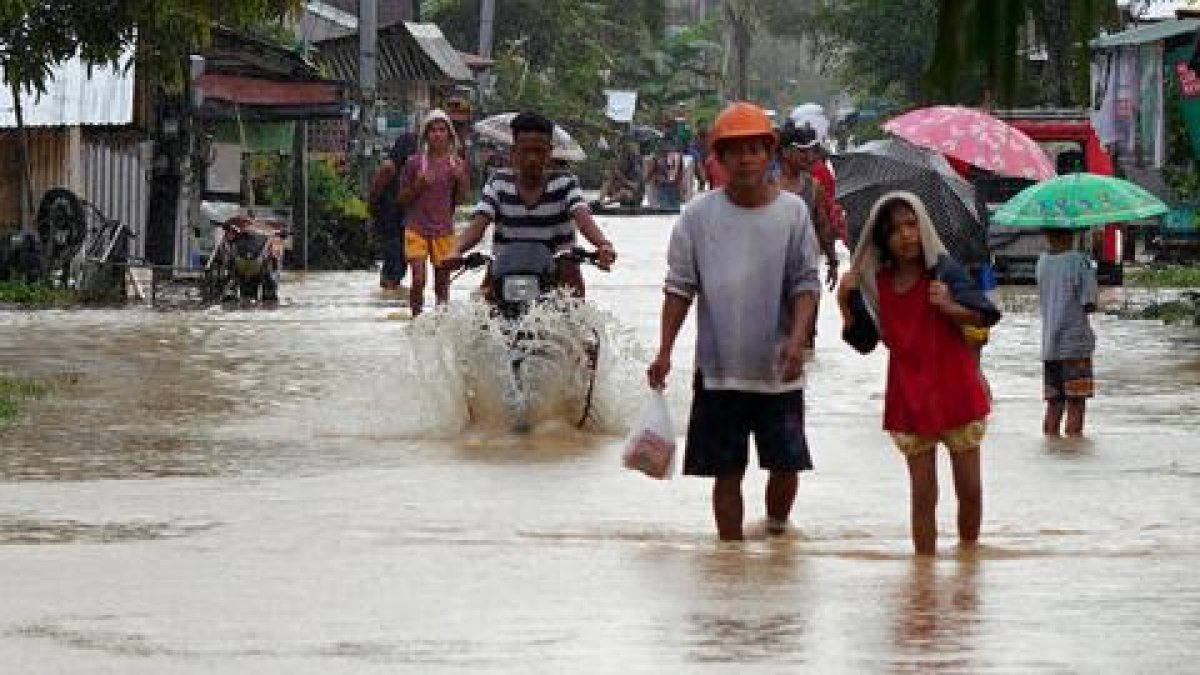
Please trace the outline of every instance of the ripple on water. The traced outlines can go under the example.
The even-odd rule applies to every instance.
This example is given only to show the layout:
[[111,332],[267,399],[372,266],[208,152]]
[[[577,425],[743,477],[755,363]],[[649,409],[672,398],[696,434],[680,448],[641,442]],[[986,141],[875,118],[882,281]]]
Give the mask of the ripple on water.
[[61,544],[106,544],[179,538],[218,527],[218,523],[190,523],[143,521],[115,521],[90,523],[73,519],[0,516],[0,545]]

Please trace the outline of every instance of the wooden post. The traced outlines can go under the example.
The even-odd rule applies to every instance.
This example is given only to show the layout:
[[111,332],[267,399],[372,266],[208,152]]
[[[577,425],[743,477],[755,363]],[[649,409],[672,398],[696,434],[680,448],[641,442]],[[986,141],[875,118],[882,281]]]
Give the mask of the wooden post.
[[300,120],[295,123],[294,134],[293,154],[292,225],[293,237],[299,231],[301,238],[301,250],[302,268],[304,272],[308,270],[309,239],[308,214],[308,182],[307,121]]
[[14,109],[18,132],[18,154],[20,177],[19,196],[20,202],[21,232],[29,232],[33,230],[34,207],[32,189],[32,180],[30,167],[28,131],[24,123],[23,110],[21,100],[21,87],[16,83],[10,83],[10,89],[13,97]]

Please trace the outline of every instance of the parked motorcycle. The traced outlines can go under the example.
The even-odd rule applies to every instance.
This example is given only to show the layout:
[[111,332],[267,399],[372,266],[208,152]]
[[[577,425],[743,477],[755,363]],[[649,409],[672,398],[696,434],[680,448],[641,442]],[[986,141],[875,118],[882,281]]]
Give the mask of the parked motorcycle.
[[[569,297],[562,287],[562,267],[567,263],[600,265],[598,253],[577,247],[556,253],[539,243],[512,243],[505,246],[501,255],[495,257],[479,252],[470,253],[462,261],[463,271],[490,266],[483,298],[491,305],[496,331],[501,340],[507,378],[504,398],[517,431],[528,430],[538,404],[550,397],[554,402],[577,405],[576,426],[581,427],[587,422],[592,406],[600,342],[598,330],[579,321],[570,320],[570,306],[579,301]],[[543,391],[550,379],[577,384],[579,391]],[[582,378],[550,378],[549,373],[569,373],[582,368]]]
[[263,306],[276,306],[278,302],[278,288],[285,241],[289,234],[288,230],[274,221],[262,221],[236,215],[222,223],[220,238],[206,266],[214,278],[213,299],[223,302],[239,302],[243,305],[249,305],[257,301]]

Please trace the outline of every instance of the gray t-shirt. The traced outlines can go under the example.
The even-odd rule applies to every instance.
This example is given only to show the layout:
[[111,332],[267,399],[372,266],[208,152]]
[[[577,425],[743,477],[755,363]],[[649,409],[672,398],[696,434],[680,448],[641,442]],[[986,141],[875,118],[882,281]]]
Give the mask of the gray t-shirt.
[[696,197],[687,205],[674,228],[668,252],[668,271],[664,290],[686,298],[697,298],[697,331],[696,368],[702,373],[705,388],[774,393],[803,389],[803,379],[783,383],[777,375],[777,358],[791,330],[791,302],[799,292],[820,293],[817,238],[804,199],[784,191],[769,205],[752,209],[735,206],[720,189]]
[[1050,361],[1091,357],[1095,349],[1095,336],[1085,309],[1086,305],[1095,305],[1097,300],[1097,282],[1095,272],[1087,258],[1077,250],[1059,253],[1042,252],[1036,268],[1042,326],[1041,355],[1043,361]]

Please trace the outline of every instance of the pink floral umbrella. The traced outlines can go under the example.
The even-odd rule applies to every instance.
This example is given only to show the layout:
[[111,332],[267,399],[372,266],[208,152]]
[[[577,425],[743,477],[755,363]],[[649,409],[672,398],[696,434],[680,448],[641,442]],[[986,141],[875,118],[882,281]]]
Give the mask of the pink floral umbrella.
[[980,110],[957,106],[933,106],[912,111],[891,120],[884,125],[885,130],[908,141],[997,174],[1037,181],[1054,177],[1056,173],[1053,164],[1037,143],[1020,130]]

